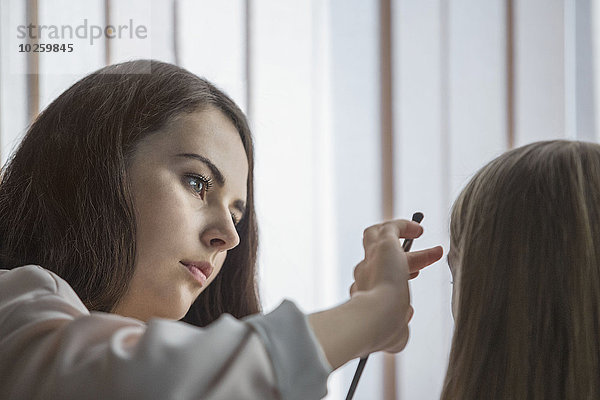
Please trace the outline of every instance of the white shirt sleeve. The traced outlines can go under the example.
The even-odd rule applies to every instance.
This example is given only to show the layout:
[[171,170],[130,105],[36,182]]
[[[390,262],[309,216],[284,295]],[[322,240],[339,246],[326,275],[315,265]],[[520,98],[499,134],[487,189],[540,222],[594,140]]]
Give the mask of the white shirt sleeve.
[[0,399],[7,399],[256,399],[319,399],[327,393],[327,377],[332,370],[303,313],[291,302],[286,300],[274,311],[265,315],[255,315],[239,320],[225,314],[204,329],[176,321],[153,319],[147,323],[109,313],[89,312],[70,286],[57,275],[38,266],[29,265],[8,271],[0,269]]

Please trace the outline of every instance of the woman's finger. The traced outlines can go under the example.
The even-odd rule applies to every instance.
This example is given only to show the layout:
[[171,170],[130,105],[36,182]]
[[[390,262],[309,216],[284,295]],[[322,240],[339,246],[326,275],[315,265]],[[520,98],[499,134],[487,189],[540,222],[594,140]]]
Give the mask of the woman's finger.
[[365,229],[363,233],[363,247],[366,249],[369,245],[374,243],[387,236],[391,235],[396,238],[405,238],[414,239],[420,236],[423,232],[423,228],[419,223],[412,221],[401,219],[383,222],[383,223],[371,226]]
[[432,264],[437,261],[442,257],[443,253],[443,249],[440,245],[432,248],[411,252],[406,253],[407,258],[409,267],[409,271],[411,274],[411,278],[413,273],[417,272],[427,266]]
[[355,281],[360,279],[361,276],[363,272],[364,266],[364,260],[355,266],[355,267],[353,271],[353,276]]

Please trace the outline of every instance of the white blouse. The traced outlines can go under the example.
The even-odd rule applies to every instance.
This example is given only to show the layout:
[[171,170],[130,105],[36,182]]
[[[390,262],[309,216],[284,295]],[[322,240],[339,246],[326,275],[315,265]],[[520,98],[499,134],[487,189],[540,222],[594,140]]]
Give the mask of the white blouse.
[[327,378],[332,370],[304,314],[291,302],[286,300],[274,311],[265,315],[258,314],[238,320],[226,314],[203,329],[182,322],[152,318],[147,324],[138,320],[108,313],[89,311],[68,284],[57,275],[39,266],[29,265],[10,270],[0,270],[0,399],[228,399],[319,399],[327,394]]

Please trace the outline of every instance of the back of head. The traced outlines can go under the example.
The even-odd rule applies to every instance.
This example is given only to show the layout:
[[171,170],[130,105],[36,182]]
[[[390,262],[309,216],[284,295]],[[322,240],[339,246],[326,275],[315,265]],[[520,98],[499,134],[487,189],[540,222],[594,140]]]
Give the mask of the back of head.
[[530,144],[503,154],[480,170],[466,186],[453,207],[451,221],[451,252],[456,262],[455,283],[458,296],[455,311],[455,330],[442,399],[600,399],[600,254],[600,144],[566,141],[549,141]]

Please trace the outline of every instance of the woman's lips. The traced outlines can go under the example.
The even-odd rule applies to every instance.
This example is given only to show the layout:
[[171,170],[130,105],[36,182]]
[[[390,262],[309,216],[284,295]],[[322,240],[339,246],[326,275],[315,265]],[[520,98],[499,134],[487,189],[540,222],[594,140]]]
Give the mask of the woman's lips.
[[187,262],[183,261],[180,263],[185,266],[194,278],[199,282],[201,286],[205,286],[206,282],[212,273],[213,268],[210,263],[204,262]]

